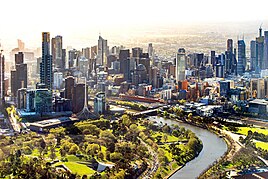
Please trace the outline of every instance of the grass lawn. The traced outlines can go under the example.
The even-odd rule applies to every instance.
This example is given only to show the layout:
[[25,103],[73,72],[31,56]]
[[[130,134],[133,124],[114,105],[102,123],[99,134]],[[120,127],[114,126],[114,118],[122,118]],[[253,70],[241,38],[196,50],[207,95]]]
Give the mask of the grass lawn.
[[68,160],[68,162],[72,162],[81,161],[81,159],[80,159],[74,155],[66,155],[66,157]]
[[[154,132],[152,136],[155,140],[156,142],[156,137],[158,136],[162,136],[166,135],[167,137],[166,143],[167,141],[168,143],[171,142],[177,142],[179,140],[178,137],[176,137],[172,135],[167,134],[162,132]],[[165,142],[163,136],[161,139],[162,144],[163,143]]]
[[255,131],[259,133],[261,133],[265,135],[268,135],[268,129],[264,129],[251,127],[239,127],[239,129],[238,133],[242,134],[243,135],[247,135],[249,130],[251,130],[254,134]]
[[259,141],[255,142],[257,148],[261,148],[265,150],[268,150],[268,143]]
[[83,164],[79,164],[75,162],[58,162],[60,163],[56,163],[55,166],[57,166],[63,164],[67,167],[73,172],[71,173],[76,173],[81,176],[86,175],[91,175],[95,173],[95,170],[92,169]]

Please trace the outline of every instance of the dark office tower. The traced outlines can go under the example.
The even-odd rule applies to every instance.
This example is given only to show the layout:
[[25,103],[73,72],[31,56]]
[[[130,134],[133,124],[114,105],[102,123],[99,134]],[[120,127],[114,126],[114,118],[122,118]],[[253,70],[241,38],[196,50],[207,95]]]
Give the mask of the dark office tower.
[[138,58],[142,55],[143,51],[143,49],[138,47],[134,47],[136,48],[132,48],[132,57],[137,58]]
[[15,54],[15,67],[16,69],[11,71],[11,91],[12,95],[16,97],[18,89],[23,88],[27,88],[27,64],[24,63],[24,56],[22,52],[17,53],[19,54]]
[[265,69],[264,64],[265,66],[263,59],[264,42],[264,37],[262,35],[262,28],[260,28],[259,31],[259,37],[256,38],[256,65],[257,63],[256,68],[256,70],[259,74],[260,70]]
[[237,55],[237,50],[238,49],[234,48],[234,74],[237,75],[237,62],[238,64]]
[[103,39],[100,35],[99,37],[98,44],[98,53],[97,64],[99,64],[103,66],[107,65],[107,58],[109,49],[108,48],[107,44],[107,40]]
[[56,58],[56,40],[57,39],[53,38],[51,40],[51,48],[52,60],[53,68],[55,68]]
[[24,63],[24,54],[21,52],[17,53],[19,54],[15,54],[15,64],[20,64]]
[[5,60],[4,56],[2,56],[1,52],[0,55],[0,86],[1,84],[0,89],[0,99],[4,100],[5,92],[6,91],[5,86],[4,73],[5,75]]
[[86,59],[90,59],[90,47],[85,47],[87,48],[82,48],[82,57],[83,55]]
[[120,73],[123,73],[124,74],[124,78],[125,80],[129,80],[131,79],[130,74],[130,54],[129,49],[125,50],[120,50],[119,55],[120,69]]
[[74,92],[75,80],[73,76],[68,76],[65,80],[65,98],[68,99],[72,99],[73,94]]
[[4,100],[5,92],[5,82],[4,78],[5,68],[5,59],[0,50],[0,99]]
[[252,40],[250,43],[250,67],[251,71],[255,71],[256,69],[257,64],[256,63],[256,41]]
[[150,58],[154,57],[153,56],[153,51],[154,53],[153,48],[153,47],[152,43],[149,43],[148,48],[148,53]]
[[52,38],[52,43],[51,47],[52,51],[52,59],[54,68],[56,68],[61,69],[63,65],[62,62],[62,36],[59,36],[59,35],[54,38]]
[[139,62],[140,56],[142,55],[143,51],[143,49],[139,47],[134,47],[136,48],[132,48],[132,57],[130,63],[130,70],[134,71],[134,70],[137,66]]
[[92,46],[90,51],[91,51],[90,55],[90,59],[96,59],[97,57],[98,50],[98,46]]
[[197,56],[196,63],[194,64],[196,68],[199,68],[202,64],[204,58],[204,54],[202,53],[201,53],[197,54]]
[[140,56],[138,63],[139,64],[143,64],[146,68],[147,72],[149,72],[150,62],[149,54],[147,53],[142,53]]
[[242,75],[245,71],[245,66],[246,56],[246,52],[245,50],[246,48],[244,40],[238,40],[238,57],[237,70],[237,74]]
[[235,69],[234,71],[234,61],[233,57],[234,59],[233,50],[233,41],[232,39],[228,39],[227,42],[226,60],[225,69],[226,67],[226,72],[227,74],[234,73]]
[[52,57],[50,54],[50,33],[48,32],[43,32],[42,35],[42,61],[40,65],[40,82],[46,85],[46,86],[50,91],[52,88],[52,79],[53,81],[52,72]]
[[211,51],[211,63],[213,67],[213,70],[216,62],[216,56],[215,51]]
[[62,60],[60,69],[63,71],[66,69],[66,49],[62,49]]
[[159,76],[158,75],[159,69],[156,67],[150,67],[149,76],[149,84],[152,84],[153,88],[156,88],[157,87],[158,79]]
[[112,63],[116,61],[117,61],[117,59],[116,55],[112,54],[113,55],[109,55],[107,58],[107,67],[110,68],[112,67]]
[[[78,84],[74,87],[74,91],[72,99],[73,112],[76,113],[80,112],[83,108],[84,106],[85,96],[87,96],[85,97],[89,96],[87,94],[85,95],[85,84],[84,83],[80,83]],[[88,90],[87,88],[86,93]],[[88,86],[87,87],[88,89]]]
[[264,62],[265,66],[264,64],[264,69],[267,69],[268,67],[268,31],[265,31],[264,34],[264,52],[263,56]]

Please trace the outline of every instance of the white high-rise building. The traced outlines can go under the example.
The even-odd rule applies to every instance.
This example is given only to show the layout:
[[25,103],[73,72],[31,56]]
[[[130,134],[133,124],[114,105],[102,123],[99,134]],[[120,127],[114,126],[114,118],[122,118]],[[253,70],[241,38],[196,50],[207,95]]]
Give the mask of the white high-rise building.
[[185,68],[186,64],[186,57],[185,50],[184,48],[180,48],[179,50],[178,48],[178,52],[176,58],[176,78],[177,82],[180,81],[186,80],[185,79],[185,72],[186,66]]
[[82,71],[82,76],[85,77],[87,77],[89,68],[89,60],[84,57],[80,57],[78,61],[78,69],[81,73]]
[[63,73],[61,72],[55,72],[54,74],[54,78],[53,85],[54,89],[60,89],[62,85],[63,81]]
[[103,66],[106,66],[107,64],[107,58],[109,51],[107,44],[107,40],[103,39],[100,35],[99,37],[98,44],[98,49],[97,64],[99,64]]
[[153,56],[153,52],[154,54],[152,43],[149,43],[148,48],[148,53],[150,58],[154,57]]

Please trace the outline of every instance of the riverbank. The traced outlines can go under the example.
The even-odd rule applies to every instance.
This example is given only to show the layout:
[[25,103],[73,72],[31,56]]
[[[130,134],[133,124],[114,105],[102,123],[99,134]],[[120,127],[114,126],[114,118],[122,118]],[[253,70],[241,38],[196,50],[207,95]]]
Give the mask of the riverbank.
[[202,151],[199,154],[199,155],[190,161],[185,165],[183,167],[177,168],[172,173],[172,175],[166,177],[177,179],[178,178],[196,178],[206,169],[216,160],[220,158],[227,150],[227,145],[224,140],[220,138],[215,134],[203,128],[197,127],[193,125],[191,125],[184,121],[175,119],[169,120],[171,119],[165,119],[161,117],[157,116],[153,116],[148,118],[151,120],[165,124],[166,123],[169,125],[175,124],[186,129],[188,129],[195,133],[198,138],[202,141],[203,147]]
[[[210,131],[219,136],[221,135],[225,135],[224,136],[223,138],[226,143],[228,147],[227,151],[224,154],[220,159],[214,161],[207,169],[202,172],[198,178],[200,179],[204,179],[208,178],[213,177],[213,174],[216,170],[218,173],[218,169],[224,162],[231,161],[236,153],[241,149],[241,146],[240,146],[233,140],[231,136],[224,131],[220,129],[216,128],[210,128],[209,132]],[[218,174],[215,176],[220,177],[224,177],[225,175],[225,173],[220,173],[220,175]]]
[[[183,165],[182,165],[178,167],[174,170],[167,176],[166,175],[165,179],[169,179],[171,177],[177,172],[181,169],[189,162],[193,160],[197,157],[198,157],[200,153],[203,149],[203,143],[202,145],[202,149],[194,158]],[[180,122],[185,122],[183,121],[178,119],[174,119],[175,121]],[[172,120],[171,118],[170,120]],[[197,125],[196,127],[198,127]]]

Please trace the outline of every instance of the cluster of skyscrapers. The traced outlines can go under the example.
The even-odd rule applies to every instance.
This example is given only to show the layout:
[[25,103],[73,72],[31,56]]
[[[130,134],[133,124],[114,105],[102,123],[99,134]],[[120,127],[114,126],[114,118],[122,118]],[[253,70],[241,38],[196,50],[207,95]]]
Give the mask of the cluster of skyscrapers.
[[[88,93],[92,88],[96,94],[94,102],[94,111],[98,114],[104,113],[108,109],[105,99],[108,96],[118,96],[123,93],[126,97],[141,96],[153,98],[172,99],[174,92],[179,92],[174,98],[183,99],[196,99],[201,95],[200,88],[200,83],[205,80],[213,77],[226,78],[241,76],[252,72],[254,77],[261,76],[268,67],[268,31],[265,31],[263,37],[261,27],[258,38],[250,43],[250,66],[246,57],[246,45],[244,40],[238,40],[236,49],[232,39],[228,39],[225,52],[218,54],[213,50],[207,55],[203,53],[187,53],[187,49],[183,48],[179,48],[174,59],[159,59],[154,50],[152,42],[148,44],[148,48],[146,53],[141,47],[135,47],[131,49],[127,49],[122,46],[115,46],[109,48],[107,40],[99,36],[98,43],[96,46],[82,48],[81,51],[71,48],[63,49],[63,37],[59,35],[51,38],[49,32],[42,32],[42,57],[37,59],[37,70],[39,73],[39,81],[34,88],[29,88],[27,65],[24,60],[25,53],[19,52],[15,54],[15,67],[11,72],[11,94],[17,104],[18,108],[27,112],[45,113],[56,112],[65,112],[78,113],[85,108],[84,100],[88,98]],[[5,86],[2,79],[1,84],[1,93],[2,97],[6,95]],[[4,69],[4,58],[1,54],[1,69]],[[20,41],[18,50],[24,49],[24,43]],[[87,90],[84,89],[86,84]]]

